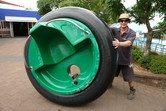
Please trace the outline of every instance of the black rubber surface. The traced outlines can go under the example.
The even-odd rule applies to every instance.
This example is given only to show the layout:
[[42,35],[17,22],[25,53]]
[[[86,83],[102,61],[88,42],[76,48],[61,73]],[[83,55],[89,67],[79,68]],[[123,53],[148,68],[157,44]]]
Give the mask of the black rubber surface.
[[[56,10],[50,12],[43,16],[39,21],[40,22],[46,22],[53,19],[60,18],[71,18],[79,21],[89,27],[89,28],[93,33],[94,34],[99,46],[100,54],[100,64],[99,69],[97,75],[92,83],[84,90],[78,93],[71,95],[59,95],[51,92],[42,87],[36,80],[32,74],[30,69],[26,67],[26,70],[29,78],[31,82],[38,92],[45,97],[50,100],[58,104],[65,105],[74,106],[86,104],[94,100],[103,94],[106,90],[108,86],[112,82],[114,78],[114,74],[116,66],[117,58],[117,52],[112,45],[113,36],[108,27],[102,20],[93,13],[90,11],[82,8],[76,7],[63,7],[65,8],[60,8]],[[26,44],[24,52],[25,54],[25,58],[28,65],[29,65],[28,60],[28,55],[30,40],[31,42],[31,36]]]

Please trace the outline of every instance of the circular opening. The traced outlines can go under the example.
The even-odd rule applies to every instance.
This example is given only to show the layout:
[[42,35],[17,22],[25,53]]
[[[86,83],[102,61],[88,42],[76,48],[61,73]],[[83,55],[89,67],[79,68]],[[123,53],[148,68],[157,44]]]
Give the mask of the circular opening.
[[74,80],[77,78],[78,78],[78,77],[80,74],[80,68],[76,65],[70,65],[68,68],[68,72],[70,77]]

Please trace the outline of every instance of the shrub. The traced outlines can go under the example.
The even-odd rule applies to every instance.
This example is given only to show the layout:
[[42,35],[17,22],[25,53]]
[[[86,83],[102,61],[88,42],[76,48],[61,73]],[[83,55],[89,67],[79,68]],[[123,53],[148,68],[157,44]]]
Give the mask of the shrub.
[[148,56],[143,56],[143,52],[141,52],[141,50],[139,48],[135,47],[133,47],[132,52],[134,61],[138,63],[139,65],[145,68],[150,70],[151,71],[156,74],[166,74],[166,55],[159,55],[155,52],[150,52],[150,55]]
[[133,46],[132,52],[133,58],[134,61],[137,62],[138,62],[139,59],[143,57],[143,52],[138,48]]
[[149,67],[152,72],[156,74],[166,74],[166,55],[157,55],[159,56],[154,56],[151,61],[150,64],[151,64],[150,67]]
[[150,69],[150,64],[153,57],[152,55],[150,56],[145,56],[139,59],[138,62],[139,65],[145,68]]
[[150,55],[159,55],[155,52],[154,52],[150,51]]

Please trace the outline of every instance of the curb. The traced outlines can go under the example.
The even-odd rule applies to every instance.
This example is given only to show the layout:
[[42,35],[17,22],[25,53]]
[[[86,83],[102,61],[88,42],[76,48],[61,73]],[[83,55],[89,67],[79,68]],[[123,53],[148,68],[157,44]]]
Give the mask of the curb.
[[166,75],[158,74],[147,73],[141,72],[135,72],[135,81],[138,82],[148,85],[156,87],[160,87],[161,88],[166,89]]

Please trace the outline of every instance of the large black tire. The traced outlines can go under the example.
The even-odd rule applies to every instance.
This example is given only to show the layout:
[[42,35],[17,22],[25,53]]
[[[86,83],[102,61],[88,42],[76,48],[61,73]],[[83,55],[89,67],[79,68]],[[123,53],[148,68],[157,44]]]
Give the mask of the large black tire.
[[[45,22],[58,18],[69,18],[77,20],[83,23],[84,24],[91,30],[95,37],[98,43],[100,52],[100,63],[99,67],[98,72],[93,82],[84,90],[78,93],[70,95],[61,95],[50,92],[40,85],[34,77],[30,69],[26,67],[26,70],[29,78],[31,82],[38,92],[45,97],[50,100],[58,104],[71,106],[82,105],[90,102],[94,100],[103,94],[106,90],[110,83],[112,83],[112,82],[114,78],[114,74],[116,66],[117,58],[117,52],[112,45],[113,37],[108,27],[102,20],[89,10],[77,7],[63,7],[65,8],[60,8],[56,10],[50,12],[42,17],[39,21],[40,22]],[[30,37],[27,42],[25,46],[25,52],[24,50],[25,55],[25,59],[28,66],[29,66],[28,58],[29,46],[31,42],[31,37]]]

